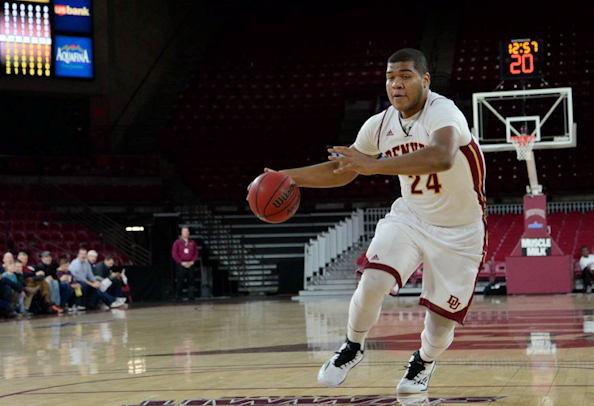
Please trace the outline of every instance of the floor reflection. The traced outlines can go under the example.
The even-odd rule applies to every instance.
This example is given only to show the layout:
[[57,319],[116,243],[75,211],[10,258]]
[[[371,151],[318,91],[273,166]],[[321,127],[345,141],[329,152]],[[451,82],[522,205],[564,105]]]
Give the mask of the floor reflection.
[[14,339],[8,340],[0,339],[0,370],[5,380],[38,376],[50,376],[73,367],[80,376],[95,375],[117,362],[119,353],[128,340],[128,325],[125,312],[120,314],[93,314],[61,318],[21,320],[0,324],[1,333]]

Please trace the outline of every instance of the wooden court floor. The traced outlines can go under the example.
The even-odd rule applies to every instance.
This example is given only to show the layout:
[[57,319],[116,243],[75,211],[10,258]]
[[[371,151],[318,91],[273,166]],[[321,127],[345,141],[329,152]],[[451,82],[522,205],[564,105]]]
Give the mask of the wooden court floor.
[[464,327],[458,328],[453,346],[440,358],[426,398],[398,398],[395,389],[411,353],[419,347],[424,311],[415,298],[386,298],[380,320],[370,336],[364,361],[353,370],[341,388],[331,389],[320,386],[316,379],[318,369],[332,354],[344,339],[348,298],[320,301],[296,302],[288,300],[213,301],[189,305],[152,307],[4,322],[0,324],[0,406],[37,405],[67,406],[72,405],[238,405],[289,404],[426,405],[476,403],[525,406],[594,405],[594,295],[573,295],[476,298]]

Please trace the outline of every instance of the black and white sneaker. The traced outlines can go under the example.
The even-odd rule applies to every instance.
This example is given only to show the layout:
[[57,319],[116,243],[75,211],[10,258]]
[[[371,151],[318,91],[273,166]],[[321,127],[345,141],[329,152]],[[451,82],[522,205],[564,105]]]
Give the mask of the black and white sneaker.
[[407,394],[422,393],[428,390],[429,381],[436,366],[436,361],[426,362],[421,359],[419,351],[417,349],[413,354],[409,361],[409,365],[407,371],[397,387],[397,392],[400,394]]
[[337,387],[342,384],[345,380],[349,371],[363,360],[364,354],[364,349],[362,349],[360,344],[349,341],[347,337],[345,342],[332,358],[325,363],[321,368],[318,375],[318,382],[327,387]]

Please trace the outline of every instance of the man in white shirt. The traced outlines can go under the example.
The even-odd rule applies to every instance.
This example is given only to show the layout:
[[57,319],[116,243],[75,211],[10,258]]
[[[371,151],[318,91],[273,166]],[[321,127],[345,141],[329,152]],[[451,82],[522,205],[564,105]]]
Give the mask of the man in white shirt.
[[95,277],[92,271],[91,265],[87,258],[87,249],[80,247],[77,256],[69,265],[69,269],[75,281],[80,284],[85,298],[85,306],[92,309],[96,308],[99,300],[104,304],[104,309],[107,310],[113,307],[123,306],[124,302],[120,300],[116,301],[116,299],[108,293],[101,291],[101,283]]
[[332,358],[323,365],[318,374],[318,381],[326,387],[337,387],[344,382],[349,371],[363,360],[367,333],[379,319],[383,297],[402,287],[420,264],[424,264],[423,287],[419,304],[427,307],[424,330],[421,334],[421,348],[413,353],[406,372],[397,387],[398,394],[426,393],[438,357],[453,343],[455,326],[463,323],[473,298],[478,274],[486,253],[485,186],[485,166],[483,156],[463,114],[452,101],[431,91],[426,58],[419,50],[403,49],[393,54],[388,60],[386,75],[386,89],[391,105],[384,111],[369,118],[362,127],[353,145],[329,148],[329,162],[303,167],[282,170],[300,187],[327,188],[347,185],[359,175],[399,175],[402,197],[393,203],[390,213],[378,222],[375,235],[369,247],[361,281],[351,300],[345,342]]
[[590,254],[587,246],[581,246],[581,256],[579,262],[580,269],[582,270],[582,276],[584,284],[584,292],[591,293],[592,269],[594,266],[594,255]]

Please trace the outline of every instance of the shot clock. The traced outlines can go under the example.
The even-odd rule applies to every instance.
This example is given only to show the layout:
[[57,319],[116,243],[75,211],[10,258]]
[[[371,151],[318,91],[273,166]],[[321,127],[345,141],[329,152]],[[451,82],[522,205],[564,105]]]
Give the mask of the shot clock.
[[500,60],[501,80],[526,79],[538,79],[544,77],[544,43],[542,40],[524,39],[516,39],[508,41],[500,41]]

